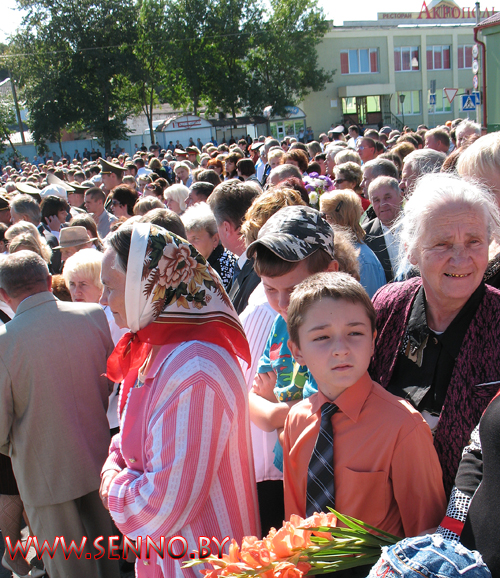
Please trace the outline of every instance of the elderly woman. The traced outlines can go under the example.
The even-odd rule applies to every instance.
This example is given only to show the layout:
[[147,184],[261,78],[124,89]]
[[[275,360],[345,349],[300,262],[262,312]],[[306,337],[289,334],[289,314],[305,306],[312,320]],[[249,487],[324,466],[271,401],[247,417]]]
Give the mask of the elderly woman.
[[26,221],[20,221],[8,229],[5,234],[5,238],[8,243],[9,254],[22,250],[30,250],[38,254],[45,260],[47,264],[51,262],[52,250],[44,238],[33,224]]
[[324,193],[320,198],[320,209],[329,223],[334,227],[342,227],[351,235],[355,248],[359,251],[358,260],[360,271],[360,282],[371,298],[379,288],[386,284],[386,280],[384,270],[379,260],[375,254],[363,241],[366,234],[360,224],[362,209],[360,198],[353,191],[346,190],[344,191],[335,191]]
[[205,202],[200,202],[188,208],[181,218],[185,228],[187,239],[218,273],[227,291],[232,284],[234,266],[237,260],[234,254],[227,250],[220,242],[216,220],[209,206]]
[[[103,287],[100,278],[103,253],[88,248],[83,249],[66,260],[62,275],[69,291],[73,302],[99,303]],[[118,433],[119,426],[118,415],[118,391],[119,383],[115,383],[114,389],[109,399],[107,415],[112,436]],[[118,327],[108,306],[103,307],[107,318],[112,338],[115,345],[126,331]]]
[[164,192],[165,205],[169,209],[180,215],[185,211],[187,207],[186,202],[189,192],[189,188],[182,184],[174,184],[167,188]]
[[364,211],[370,206],[370,201],[363,196],[363,192],[360,185],[363,177],[363,174],[361,168],[357,163],[350,161],[340,164],[336,164],[334,168],[334,178],[333,180],[335,188],[341,190],[349,189],[354,191],[359,197]]
[[[252,461],[246,388],[237,357],[249,361],[248,345],[238,319],[221,283],[195,249],[185,241],[149,223],[125,224],[110,237],[102,268],[103,295],[101,303],[109,306],[118,325],[131,329],[120,341],[108,362],[108,377],[116,382],[124,380],[120,398],[121,432],[113,438],[109,455],[102,472],[101,496],[119,529],[131,539],[148,536],[158,545],[162,537],[182,535],[187,543],[183,547],[178,539],[173,548],[180,558],[199,547],[198,535],[229,536],[239,541],[246,535],[256,535],[258,531],[257,499]],[[142,539],[143,559],[136,562],[136,577],[198,577],[198,569],[180,569],[183,562],[170,556],[159,557],[153,550],[150,560],[145,558],[146,543]]]
[[448,494],[451,490],[463,448],[489,401],[498,390],[500,377],[500,292],[484,284],[483,278],[488,262],[488,246],[500,233],[500,215],[494,200],[488,192],[463,180],[444,174],[423,176],[406,204],[401,221],[401,237],[408,260],[419,268],[421,277],[383,287],[373,298],[377,313],[377,340],[370,374],[390,391],[407,399],[424,415],[435,435],[434,441],[443,470],[445,488]]

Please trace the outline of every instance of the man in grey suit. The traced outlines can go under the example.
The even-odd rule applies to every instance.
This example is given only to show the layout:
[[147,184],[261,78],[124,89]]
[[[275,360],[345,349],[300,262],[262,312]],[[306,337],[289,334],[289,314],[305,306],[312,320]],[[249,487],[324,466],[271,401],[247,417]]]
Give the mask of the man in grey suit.
[[399,262],[400,243],[398,231],[394,230],[393,226],[400,213],[403,199],[397,179],[385,176],[379,176],[369,184],[368,191],[369,197],[376,215],[375,219],[363,225],[366,235],[363,242],[373,251],[383,266],[387,283],[391,282],[394,278]]
[[[110,437],[106,412],[110,390],[107,378],[103,377],[107,358],[113,346],[105,314],[97,304],[59,302],[51,293],[51,277],[44,260],[33,252],[22,251],[0,259],[0,296],[16,313],[11,321],[0,328],[0,452],[10,456],[21,496],[32,530],[41,545],[45,539],[51,544],[62,535],[67,546],[73,539],[78,547],[85,536],[89,547],[98,536],[104,536],[103,545],[107,547],[107,537],[112,535],[111,519],[99,500],[100,470],[107,456]],[[96,549],[89,548],[90,560],[84,553],[80,560],[73,554],[65,561],[60,544],[53,560],[45,554],[44,562],[51,578],[119,578],[118,562],[109,560],[107,555],[95,561]]]

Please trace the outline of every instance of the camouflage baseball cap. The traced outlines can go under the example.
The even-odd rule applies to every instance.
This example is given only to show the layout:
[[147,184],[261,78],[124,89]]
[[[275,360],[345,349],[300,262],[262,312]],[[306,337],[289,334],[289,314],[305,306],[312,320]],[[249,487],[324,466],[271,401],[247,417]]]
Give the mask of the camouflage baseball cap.
[[334,248],[334,232],[328,223],[322,218],[317,210],[306,206],[289,206],[283,208],[272,216],[264,225],[259,232],[257,240],[250,244],[247,249],[247,257],[252,258],[258,245],[263,245],[283,260],[291,262],[297,262],[309,256],[321,248],[334,259],[335,255]]

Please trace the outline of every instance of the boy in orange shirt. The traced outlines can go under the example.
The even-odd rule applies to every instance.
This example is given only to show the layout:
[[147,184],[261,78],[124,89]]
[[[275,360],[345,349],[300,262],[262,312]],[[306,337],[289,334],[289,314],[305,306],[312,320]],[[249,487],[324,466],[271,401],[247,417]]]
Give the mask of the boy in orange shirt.
[[369,297],[359,283],[345,273],[319,273],[301,283],[292,294],[288,311],[289,346],[293,356],[301,365],[306,365],[318,384],[318,393],[294,405],[287,417],[284,434],[284,490],[286,519],[293,513],[305,517],[316,511],[327,511],[328,506],[399,536],[412,536],[436,527],[442,518],[446,508],[441,468],[433,445],[431,431],[418,411],[371,380],[367,371],[374,348],[375,332],[375,312]]

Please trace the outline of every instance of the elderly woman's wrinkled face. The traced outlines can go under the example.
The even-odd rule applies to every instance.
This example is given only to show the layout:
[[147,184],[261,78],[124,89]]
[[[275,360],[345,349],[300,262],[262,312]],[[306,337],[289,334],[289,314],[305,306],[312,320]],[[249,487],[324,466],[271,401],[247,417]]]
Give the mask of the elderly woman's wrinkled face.
[[207,230],[203,229],[196,230],[192,230],[186,231],[187,240],[188,240],[206,260],[219,243],[219,236],[217,233],[212,236]]
[[126,318],[125,297],[125,289],[126,275],[117,268],[115,260],[117,254],[113,249],[109,249],[105,252],[102,263],[101,276],[101,281],[103,285],[103,291],[100,301],[101,305],[109,307],[116,323],[120,328],[124,328],[128,327]]
[[93,280],[89,278],[82,273],[73,273],[69,281],[69,286],[68,288],[73,302],[99,303],[102,291],[102,289],[94,284]]
[[482,212],[476,211],[461,203],[437,207],[432,217],[425,222],[418,247],[411,256],[411,262],[419,267],[427,299],[437,303],[453,299],[464,304],[480,284],[488,263],[488,252],[489,238],[486,220]]

